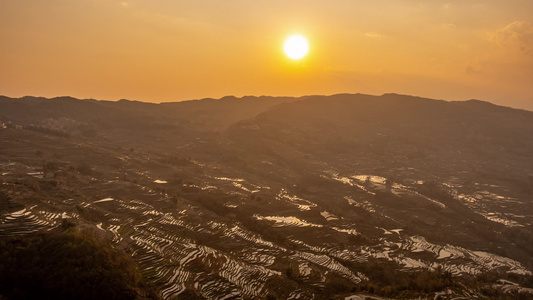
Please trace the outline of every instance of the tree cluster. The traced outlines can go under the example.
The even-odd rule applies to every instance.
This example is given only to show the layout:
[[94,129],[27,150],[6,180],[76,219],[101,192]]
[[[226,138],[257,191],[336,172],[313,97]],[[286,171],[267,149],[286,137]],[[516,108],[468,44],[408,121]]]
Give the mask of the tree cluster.
[[11,299],[136,299],[146,297],[149,293],[143,291],[143,282],[140,274],[130,257],[112,248],[110,244],[79,232],[76,228],[71,227],[61,232],[41,233],[30,236],[18,237],[0,240],[0,295]]

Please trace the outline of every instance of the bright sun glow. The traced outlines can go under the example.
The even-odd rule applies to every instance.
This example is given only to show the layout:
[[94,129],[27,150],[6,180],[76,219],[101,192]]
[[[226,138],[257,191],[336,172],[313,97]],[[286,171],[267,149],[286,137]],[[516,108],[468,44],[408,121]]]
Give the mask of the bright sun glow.
[[285,43],[283,48],[286,55],[290,58],[296,60],[300,59],[306,56],[309,50],[309,46],[306,38],[300,35],[292,35],[286,39]]

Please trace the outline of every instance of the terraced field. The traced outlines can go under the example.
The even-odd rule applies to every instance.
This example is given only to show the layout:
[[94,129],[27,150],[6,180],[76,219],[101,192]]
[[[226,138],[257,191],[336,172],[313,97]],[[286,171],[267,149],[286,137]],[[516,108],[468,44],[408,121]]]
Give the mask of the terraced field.
[[[246,228],[238,219],[219,215],[186,198],[180,198],[175,204],[167,193],[153,191],[149,186],[129,184],[127,193],[123,196],[98,197],[89,193],[83,195],[83,199],[68,199],[62,201],[71,205],[64,211],[48,211],[46,203],[34,205],[1,215],[0,233],[4,236],[24,234],[59,227],[64,219],[80,222],[107,236],[118,246],[132,249],[132,254],[148,278],[157,284],[162,299],[173,299],[187,290],[193,290],[207,299],[252,299],[268,294],[268,282],[285,276],[287,266],[296,266],[296,276],[313,287],[323,287],[331,273],[355,284],[369,279],[366,275],[347,266],[345,262],[365,263],[371,260],[386,260],[394,263],[407,272],[414,269],[434,270],[439,268],[457,276],[466,274],[477,275],[490,270],[504,270],[511,273],[530,275],[530,271],[517,261],[482,251],[475,251],[448,244],[440,245],[428,242],[422,235],[408,235],[402,228],[365,228],[375,232],[374,239],[380,243],[371,246],[343,244],[350,236],[359,237],[358,223],[326,211],[321,205],[289,193],[290,186],[273,192],[274,196],[270,204],[285,207],[285,213],[281,216],[262,215],[260,211],[254,211],[253,218],[262,225],[292,237],[280,243]],[[238,209],[241,202],[258,192],[242,187],[251,186],[260,187],[243,179],[233,180],[221,179],[226,182],[239,183],[216,187],[221,177],[212,177],[212,182],[201,182],[219,192],[241,195],[230,204],[221,202],[231,211]],[[385,188],[386,179],[369,175],[359,175],[341,178],[336,175],[332,178],[372,196]],[[364,198],[344,194],[337,195],[351,206],[391,219],[380,211],[379,206]],[[394,195],[406,195],[444,210],[444,204],[414,192],[412,187],[396,184],[390,188]],[[120,191],[125,182],[93,179],[87,191]],[[279,296],[289,299],[313,299],[313,289],[302,286],[297,291],[289,290]],[[12,171],[3,176],[4,184],[17,177],[33,176]],[[300,213],[315,212],[314,222],[306,221]],[[272,193],[273,188],[262,188]]]
[[[526,241],[533,227],[533,213],[529,199],[502,180],[483,179],[473,182],[460,172],[450,175],[441,169],[432,173],[425,167],[396,165],[387,169],[373,154],[355,156],[349,161],[344,151],[334,156],[320,150],[301,152],[298,145],[271,140],[267,143],[260,139],[269,137],[257,131],[261,127],[244,124],[244,129],[253,131],[244,143],[236,133],[219,134],[181,131],[174,127],[123,134],[123,129],[103,130],[97,139],[74,135],[69,138],[23,129],[0,129],[0,239],[56,229],[72,224],[111,241],[115,247],[125,250],[135,259],[144,275],[156,288],[161,299],[180,299],[194,296],[206,299],[260,299],[268,296],[280,299],[321,299],[349,297],[353,299],[397,283],[403,277],[413,288],[416,274],[443,274],[467,282],[488,274],[495,274],[497,282],[485,282],[479,286],[454,284],[423,294],[425,298],[483,297],[483,289],[495,290],[510,297],[532,295],[531,288],[515,283],[513,278],[526,281],[532,274],[533,258],[521,240]],[[296,140],[305,140],[303,132]]]

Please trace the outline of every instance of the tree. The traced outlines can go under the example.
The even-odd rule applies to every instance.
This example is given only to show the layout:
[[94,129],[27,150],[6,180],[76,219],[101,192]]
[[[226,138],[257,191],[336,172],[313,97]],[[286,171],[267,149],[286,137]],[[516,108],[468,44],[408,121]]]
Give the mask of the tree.
[[26,237],[18,237],[0,241],[0,294],[5,296],[9,299],[123,299],[135,299],[139,296],[137,291],[142,290],[142,277],[130,257],[112,248],[111,244],[101,241],[80,232],[75,228],[66,225],[67,229],[58,233],[42,233]]

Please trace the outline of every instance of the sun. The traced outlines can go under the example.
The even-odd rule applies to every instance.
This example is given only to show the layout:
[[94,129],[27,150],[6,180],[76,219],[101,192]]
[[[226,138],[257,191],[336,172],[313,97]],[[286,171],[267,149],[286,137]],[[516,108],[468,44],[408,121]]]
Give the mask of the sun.
[[283,48],[286,55],[293,60],[297,60],[301,59],[306,56],[309,50],[309,45],[307,40],[304,36],[300,35],[293,35],[288,37],[285,41]]

